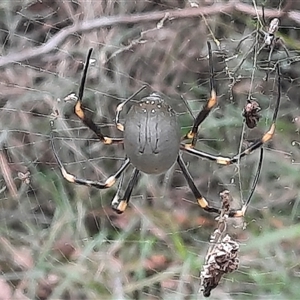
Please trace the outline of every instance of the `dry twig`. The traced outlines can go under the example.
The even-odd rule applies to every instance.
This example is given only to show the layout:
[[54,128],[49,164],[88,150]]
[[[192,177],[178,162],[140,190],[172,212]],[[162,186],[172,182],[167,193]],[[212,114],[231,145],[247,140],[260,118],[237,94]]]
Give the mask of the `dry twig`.
[[[138,14],[124,15],[103,17],[86,21],[80,22],[64,28],[45,43],[40,46],[9,54],[0,58],[0,67],[3,67],[13,63],[18,63],[38,57],[50,52],[57,48],[70,36],[76,33],[81,33],[111,26],[115,26],[123,24],[132,24],[150,22],[164,20],[166,16],[170,19],[199,17],[216,15],[221,14],[231,14],[235,12],[243,13],[247,15],[254,16],[261,15],[261,8],[259,7],[254,8],[253,6],[242,3],[233,0],[227,3],[218,3],[211,6],[204,7],[190,8],[179,10],[168,10],[156,12],[150,12]],[[268,18],[279,18],[284,16],[300,24],[300,11],[295,11],[285,12],[284,7],[282,10],[272,9],[265,9],[265,16]]]

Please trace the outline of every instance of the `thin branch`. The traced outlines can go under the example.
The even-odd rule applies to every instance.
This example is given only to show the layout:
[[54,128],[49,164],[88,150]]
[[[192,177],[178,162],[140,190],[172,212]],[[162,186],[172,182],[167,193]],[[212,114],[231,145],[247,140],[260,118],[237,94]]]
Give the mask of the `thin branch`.
[[[230,14],[237,12],[252,16],[261,15],[262,11],[259,6],[256,10],[253,6],[245,4],[233,0],[225,4],[216,4],[206,7],[190,8],[179,10],[169,10],[127,15],[103,17],[91,20],[84,21],[70,26],[63,29],[42,45],[37,47],[23,50],[16,53],[9,54],[0,58],[0,67],[3,67],[13,63],[20,63],[43,55],[58,48],[68,37],[76,33],[82,33],[102,28],[124,24],[132,24],[159,21],[166,18],[170,19],[189,18],[217,15],[218,14]],[[294,11],[286,12],[273,9],[265,9],[265,16],[268,18],[272,18],[284,16],[291,19],[300,24],[300,11]]]

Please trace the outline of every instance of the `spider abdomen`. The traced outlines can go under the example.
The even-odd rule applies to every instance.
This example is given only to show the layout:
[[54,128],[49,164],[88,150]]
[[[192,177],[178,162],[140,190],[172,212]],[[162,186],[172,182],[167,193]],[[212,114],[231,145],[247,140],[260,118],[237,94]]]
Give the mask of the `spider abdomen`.
[[124,146],[126,154],[132,164],[139,170],[145,173],[152,174],[159,174],[167,171],[173,165],[177,158],[179,152],[180,142],[180,130],[175,112],[164,101],[158,94],[152,94],[132,106],[126,118],[124,126]]

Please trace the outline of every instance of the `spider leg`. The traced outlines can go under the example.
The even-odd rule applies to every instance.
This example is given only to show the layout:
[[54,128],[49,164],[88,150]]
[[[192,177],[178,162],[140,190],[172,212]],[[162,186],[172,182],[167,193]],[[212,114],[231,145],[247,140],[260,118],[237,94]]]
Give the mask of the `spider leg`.
[[270,71],[270,67],[271,59],[275,46],[275,42],[274,41],[270,47],[269,56],[268,54],[267,69],[266,75],[265,77],[265,81],[268,81]]
[[266,26],[265,11],[265,3],[263,3],[262,6],[262,16],[263,26]]
[[210,79],[210,87],[211,93],[210,97],[205,104],[194,120],[194,122],[192,128],[186,135],[182,137],[182,140],[188,139],[192,139],[191,146],[191,147],[195,147],[197,141],[197,137],[198,129],[200,125],[207,117],[217,102],[217,98],[215,86],[214,75],[213,61],[212,56],[211,43],[207,42],[209,57]]
[[124,196],[121,200],[119,197],[119,189],[118,191],[113,199],[111,203],[113,210],[120,214],[124,212],[129,202],[133,189],[136,184],[138,177],[140,171],[138,169],[134,168],[134,170],[130,179],[127,187],[125,191]]
[[117,106],[115,120],[116,126],[120,131],[124,131],[124,125],[120,123],[119,119],[120,115],[121,112],[125,104],[129,102],[131,100],[143,90],[147,87],[147,85],[143,85],[140,89],[127,99],[125,101],[121,103]]
[[[198,202],[199,206],[207,212],[221,214],[222,210],[221,208],[217,208],[209,205],[206,199],[202,196],[200,192],[197,188],[194,182],[192,177],[189,172],[183,160],[179,154],[177,161],[189,186]],[[228,217],[243,217],[249,205],[256,187],[258,182],[262,166],[263,158],[263,148],[261,148],[260,155],[260,157],[257,169],[252,185],[250,192],[246,201],[240,209],[231,209],[228,213]]]
[[243,217],[249,205],[255,190],[258,182],[261,171],[263,159],[263,148],[260,148],[260,156],[258,165],[254,180],[253,179],[252,188],[251,186],[250,192],[246,201],[243,205],[241,209],[237,210],[230,210],[228,214],[229,217]]
[[94,123],[92,119],[88,118],[85,113],[85,110],[83,106],[82,102],[87,74],[90,59],[92,52],[93,49],[91,48],[88,53],[80,85],[79,89],[78,98],[76,103],[74,109],[75,114],[81,119],[83,123],[95,133],[102,143],[107,144],[107,145],[114,144],[123,143],[123,139],[121,138],[113,138],[104,136],[101,131],[99,127]]
[[281,38],[279,37],[278,37],[275,42],[275,43],[279,43],[279,45],[283,48],[285,52],[287,57],[290,57],[290,54],[285,44]]
[[275,125],[279,109],[281,94],[281,88],[280,71],[278,63],[277,65],[277,82],[278,92],[276,104],[272,119],[272,123],[268,131],[259,139],[255,141],[248,147],[243,151],[237,154],[232,157],[218,156],[192,148],[190,144],[181,143],[180,149],[195,156],[208,159],[214,161],[219,164],[226,165],[232,164],[237,162],[243,157],[249,154],[253,151],[257,149],[272,139],[274,135],[276,125]]
[[257,33],[257,30],[252,31],[250,34],[249,34],[242,38],[239,42],[235,50],[235,54],[237,54],[239,52],[241,45],[244,41],[252,36],[256,33]]
[[[251,53],[252,52],[254,47],[255,47],[257,43],[257,39],[256,41],[255,39],[251,46],[247,52],[243,57],[239,63],[234,69],[233,71],[233,75],[234,77],[237,72],[241,67],[247,58]],[[255,32],[257,32],[256,30]]]
[[266,72],[265,82],[266,80],[267,82],[270,71],[270,66],[272,54],[276,45],[279,44],[284,50],[287,57],[288,59],[290,56],[290,54],[286,46],[283,41],[280,37],[277,37],[272,44],[270,50],[268,58],[267,73]]
[[274,134],[275,130],[275,125],[273,122],[269,130],[259,139],[255,141],[248,147],[243,151],[231,157],[213,155],[209,153],[195,149],[189,147],[189,145],[185,144],[181,144],[180,149],[181,150],[198,157],[204,158],[215,162],[218,164],[224,165],[228,165],[236,163],[242,158],[247,155],[248,155],[260,147],[265,143],[271,140]]
[[79,178],[67,172],[67,171],[63,165],[63,164],[58,156],[57,152],[56,152],[54,144],[53,131],[51,131],[50,138],[51,146],[56,160],[61,172],[62,176],[68,181],[72,183],[76,183],[82,185],[91,186],[100,189],[104,189],[109,188],[114,185],[116,181],[120,176],[125,169],[127,168],[130,163],[129,159],[127,158],[123,163],[116,173],[107,178],[103,183],[98,181],[95,181],[84,179]]
[[198,203],[200,207],[206,211],[211,213],[211,212],[219,214],[221,213],[221,209],[210,206],[207,201],[202,195],[196,186],[193,179],[186,166],[181,156],[179,155],[177,159],[177,161],[189,186]]
[[[251,53],[259,43],[258,39],[256,37],[255,39],[247,52],[243,57],[239,63],[234,69],[233,72],[233,77],[241,67],[245,61]],[[236,49],[237,49],[236,52],[239,50],[241,43],[242,42],[247,38],[255,34],[257,35],[261,35],[259,36],[264,39],[267,34],[266,32],[260,29],[256,29],[256,30],[247,35],[247,36],[240,41]],[[257,56],[265,46],[265,43],[263,43],[257,52]]]

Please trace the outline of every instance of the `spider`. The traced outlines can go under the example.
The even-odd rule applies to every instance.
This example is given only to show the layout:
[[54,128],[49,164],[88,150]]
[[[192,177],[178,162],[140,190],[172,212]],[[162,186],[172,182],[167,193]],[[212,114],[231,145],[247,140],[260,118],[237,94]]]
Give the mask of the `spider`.
[[[256,46],[256,45],[260,44],[260,47],[257,52],[257,56],[265,48],[269,50],[269,53],[267,61],[267,72],[265,80],[268,80],[269,71],[270,67],[271,59],[275,47],[283,48],[288,59],[290,56],[289,52],[283,41],[280,37],[276,36],[279,26],[279,19],[275,18],[271,19],[268,28],[266,25],[264,10],[264,6],[262,6],[262,28],[258,28],[252,32],[241,39],[236,48],[236,53],[239,52],[242,43],[247,39],[252,36],[260,35],[259,36],[261,40],[259,42],[256,38],[249,50],[235,69],[234,74],[239,70],[241,66]],[[266,27],[266,30],[262,29]]]
[[[271,140],[275,131],[275,125],[280,103],[280,77],[278,68],[278,95],[271,125],[268,131],[242,151],[232,157],[218,156],[195,149],[199,126],[208,116],[217,103],[217,98],[215,86],[213,62],[211,44],[207,43],[208,50],[210,77],[210,97],[196,117],[191,128],[184,136],[180,137],[180,129],[175,112],[157,93],[153,93],[132,105],[125,119],[124,125],[120,122],[119,117],[124,105],[134,98],[137,93],[117,106],[115,122],[118,129],[124,133],[124,138],[107,137],[103,135],[98,125],[90,118],[86,116],[83,100],[84,89],[92,48],[88,53],[82,77],[77,100],[74,108],[74,112],[84,124],[94,132],[101,142],[106,145],[123,144],[126,158],[115,174],[111,175],[105,181],[96,181],[80,178],[69,173],[63,165],[55,149],[53,131],[54,121],[50,121],[51,129],[50,140],[54,155],[62,175],[67,181],[100,189],[106,189],[113,186],[127,167],[132,164],[134,168],[130,179],[125,190],[123,197],[119,197],[119,188],[111,203],[112,208],[118,213],[123,213],[127,207],[133,189],[138,179],[139,173],[155,174],[166,173],[177,160],[179,167],[200,207],[206,211],[212,213],[221,214],[221,208],[211,206],[196,186],[180,152],[185,152],[198,157],[210,160],[222,165],[229,165],[237,162],[242,158]],[[229,209],[228,217],[242,217],[245,213],[257,183],[262,163],[262,150],[261,157],[249,197],[240,209]],[[184,143],[187,139],[190,143]]]

